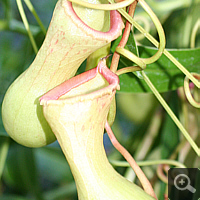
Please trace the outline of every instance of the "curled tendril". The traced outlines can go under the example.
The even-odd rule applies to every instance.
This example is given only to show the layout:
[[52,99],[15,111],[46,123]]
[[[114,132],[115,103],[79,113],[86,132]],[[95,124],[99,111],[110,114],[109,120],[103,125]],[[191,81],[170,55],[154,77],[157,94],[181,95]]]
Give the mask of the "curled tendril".
[[191,48],[193,48],[195,47],[195,41],[198,29],[200,28],[200,19],[198,19],[195,24],[192,31],[191,36],[191,46],[190,44]]
[[[150,29],[150,24],[148,20],[143,16],[135,16],[134,19],[136,22],[140,22],[144,25],[144,29],[147,30],[145,31],[149,33]],[[141,33],[138,33],[134,34],[135,41],[136,40],[138,41],[143,39],[146,37]],[[132,31],[134,31],[134,26],[132,26]]]
[[[178,69],[184,73],[199,89],[200,87],[200,82],[196,80],[188,70],[177,60],[176,59],[170,52],[165,49],[164,49],[163,53],[170,61],[174,63]],[[125,19],[126,19],[132,24],[142,33],[143,33],[146,38],[154,45],[158,48],[160,44],[159,43],[156,39],[143,29],[139,24],[135,22],[131,16],[124,10],[122,9],[117,10],[122,14]],[[114,3],[113,0],[107,0],[111,3]],[[140,2],[141,4],[141,0],[137,0]]]
[[[157,167],[157,174],[160,179],[161,180],[165,183],[168,184],[168,178],[166,174],[169,169],[169,165],[161,164]],[[168,169],[166,172],[166,167]]]
[[[184,80],[184,88],[185,94],[190,104],[196,108],[200,108],[200,103],[195,101],[192,94],[191,95],[191,91],[189,85],[189,78],[186,76]],[[200,81],[200,74],[195,73],[191,73],[196,79]]]
[[146,3],[145,1],[141,0],[139,0],[139,1],[141,5],[148,14],[152,20],[158,32],[160,42],[157,53],[151,57],[149,58],[140,58],[135,55],[131,52],[127,50],[120,47],[118,47],[116,48],[116,52],[121,54],[137,64],[143,69],[147,68],[146,67],[146,64],[150,64],[158,60],[162,54],[165,48],[165,45],[166,43],[164,31],[160,22],[157,17],[151,9]]
[[129,66],[131,67],[127,67],[117,70],[116,73],[118,76],[125,73],[139,71],[142,69],[138,66]]
[[[120,52],[129,59],[133,61],[141,67],[145,68],[145,64],[149,64],[156,61],[161,55],[161,51],[162,52],[180,69],[199,89],[200,87],[200,82],[189,72],[165,49],[165,37],[164,32],[162,26],[156,16],[146,3],[145,4],[144,0],[140,0],[137,2],[140,2],[142,6],[145,10],[150,16],[156,27],[157,28],[160,39],[160,44],[148,33],[131,18],[130,15],[123,10],[119,10],[120,13],[131,23],[140,31],[156,46],[159,48],[157,53],[153,56],[152,57],[143,59],[138,57],[129,51],[128,51],[117,46],[116,50],[119,54]],[[147,84],[158,100],[170,116],[174,122],[183,134],[194,150],[197,154],[199,157],[200,153],[200,149],[196,143],[194,141],[190,135],[178,119],[171,109],[157,90],[152,83],[148,77],[145,73],[145,70],[142,70],[141,74],[144,80]],[[127,54],[125,55],[125,51],[127,51]],[[120,74],[122,74],[122,70],[121,69]],[[110,3],[113,0],[109,0]],[[141,62],[140,64],[137,62]],[[125,72],[126,68],[124,68]],[[135,68],[132,69],[135,70]]]
[[136,0],[126,0],[118,3],[108,4],[95,4],[82,1],[78,0],[68,0],[71,2],[85,7],[93,9],[102,10],[115,10],[126,7],[133,3]]
[[138,65],[141,69],[145,69],[146,67],[145,61],[144,63],[143,60],[136,56],[136,55],[129,51],[124,48],[120,47],[116,47],[116,52],[120,54],[129,59]]

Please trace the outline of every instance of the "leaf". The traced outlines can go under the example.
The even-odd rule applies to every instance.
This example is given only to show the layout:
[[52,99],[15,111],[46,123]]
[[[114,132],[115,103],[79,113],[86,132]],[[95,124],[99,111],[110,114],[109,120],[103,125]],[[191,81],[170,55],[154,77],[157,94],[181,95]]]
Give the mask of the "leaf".
[[10,145],[9,153],[7,159],[6,165],[3,177],[6,184],[12,188],[16,189],[22,193],[26,193],[27,192],[36,198],[39,199],[41,198],[41,193],[39,184],[38,179],[36,165],[34,155],[34,150],[30,148],[24,147],[16,143],[12,143],[12,145]]
[[72,198],[68,198],[76,195],[77,191],[75,182],[72,182],[68,184],[63,184],[56,188],[55,189],[51,189],[50,191],[43,193],[44,199],[48,200],[63,199],[67,200]]
[[[1,106],[6,91],[9,86],[19,74],[23,72],[25,68],[29,65],[33,57],[32,56],[32,51],[30,50],[31,46],[30,47],[28,39],[24,39],[24,36],[20,36],[20,35],[16,33],[4,32],[0,32],[0,42],[1,46],[0,51],[0,83],[1,87],[0,94],[0,104]],[[3,126],[1,112],[0,115],[0,136],[8,136]]]
[[[190,6],[185,8],[180,9],[180,8],[172,12],[167,19],[163,25],[165,32],[167,40],[166,41],[166,46],[169,48],[173,47],[180,48],[188,48],[190,44],[190,40],[192,29],[193,29],[195,24],[199,18],[199,15],[200,3],[196,1],[191,1]],[[199,45],[199,36],[197,33],[196,44]]]
[[44,180],[48,180],[48,182],[53,182],[53,184],[58,184],[59,182],[68,181],[68,182],[73,180],[72,174],[71,173],[70,168],[67,162],[65,157],[62,152],[60,148],[50,147],[51,145],[49,146],[35,149],[34,154],[35,152],[36,159],[38,166],[38,170]]
[[3,125],[1,118],[0,116],[0,137],[3,136],[9,137],[4,128]]
[[[177,89],[179,87],[183,86],[183,83],[185,75],[163,54],[158,61],[154,63],[147,65],[147,68],[145,70],[146,75],[148,76],[156,88],[160,92],[164,92]],[[200,47],[195,49],[179,49],[181,50],[176,49],[168,50],[188,71],[193,72],[200,73]],[[127,73],[129,74],[124,74],[119,76],[120,82],[120,86],[121,88],[119,92],[130,92],[134,93],[139,92],[151,92],[151,91],[143,80],[138,78],[132,73]],[[140,58],[147,58],[153,55],[157,52],[156,48],[145,47],[143,46],[139,46]],[[130,62],[127,58],[123,58],[123,62],[120,63],[121,66],[119,68],[130,66]]]
[[27,197],[27,198],[21,196],[11,195],[3,195],[2,197],[1,195],[1,200],[31,200],[31,199]]
[[[176,148],[180,141],[179,129],[178,128],[174,122],[168,114],[165,115],[165,119],[162,123],[162,127],[160,132],[161,138],[160,144],[161,148],[161,155],[163,159],[168,158]],[[176,92],[169,93],[170,95],[169,101],[168,103],[172,110],[177,116],[178,114],[178,97]]]

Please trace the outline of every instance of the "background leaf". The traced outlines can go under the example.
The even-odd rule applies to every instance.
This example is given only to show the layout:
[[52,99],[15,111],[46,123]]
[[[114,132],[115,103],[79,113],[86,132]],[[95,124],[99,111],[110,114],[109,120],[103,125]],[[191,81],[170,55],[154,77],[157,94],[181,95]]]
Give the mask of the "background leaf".
[[[147,65],[145,72],[159,92],[164,92],[177,89],[179,87],[183,86],[184,77],[185,77],[183,73],[163,54],[158,61],[154,63]],[[183,49],[177,50],[179,49],[168,50],[188,71],[193,72],[200,73],[200,47],[195,49]],[[133,73],[124,74],[119,76],[120,80],[120,86],[121,88],[119,92],[133,92],[131,93],[140,92],[151,92],[151,91],[143,80],[138,78]],[[155,54],[158,51],[154,48],[152,48],[143,46],[139,46],[140,58],[147,58]],[[130,66],[130,61],[124,58],[122,63],[120,63],[120,68]]]

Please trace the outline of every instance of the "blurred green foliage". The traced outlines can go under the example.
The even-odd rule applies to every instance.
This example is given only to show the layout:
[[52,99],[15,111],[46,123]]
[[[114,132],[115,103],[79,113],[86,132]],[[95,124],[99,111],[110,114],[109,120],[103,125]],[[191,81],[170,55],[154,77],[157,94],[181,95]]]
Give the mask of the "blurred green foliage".
[[[27,199],[56,200],[73,200],[77,199],[76,187],[68,164],[57,142],[46,147],[35,149],[23,147],[12,140],[4,130],[1,117],[0,118],[0,200],[23,200]],[[141,160],[168,158],[172,153],[180,141],[180,134],[170,117],[168,117],[154,98],[143,110],[143,106],[136,106],[146,104],[146,98],[138,93],[136,98],[133,93],[150,92],[149,88],[145,85],[143,81],[131,73],[120,76],[121,91],[117,95],[117,114],[113,129],[121,143],[127,148],[136,159],[143,159]],[[0,0],[0,105],[7,89],[14,79],[26,69],[34,59],[35,55],[21,20],[16,4],[15,0]],[[199,48],[189,49],[190,45],[190,37],[192,29],[199,16],[200,2],[194,1],[190,4],[185,0],[186,4],[181,4],[176,7],[172,1],[164,0],[166,1],[147,0],[155,12],[159,17],[162,23],[166,33],[167,45],[171,52],[189,71],[194,71],[200,73],[200,65]],[[184,77],[178,69],[163,55],[157,62],[147,66],[146,73],[160,92],[166,92],[162,94],[177,115],[181,112],[178,105],[179,99],[176,91],[172,91],[183,85],[183,81]],[[56,0],[48,1],[34,0],[32,2],[37,12],[45,26],[47,28],[50,21]],[[31,13],[24,4],[25,11],[38,47],[41,46],[44,36]],[[144,149],[143,142],[150,132],[153,119],[159,112],[157,127],[154,131],[155,133],[152,144],[145,155],[141,156],[141,149]],[[165,191],[165,184],[161,182],[155,174],[155,167],[148,167],[146,171],[150,178],[154,178],[158,196],[160,200],[164,199],[163,195]],[[139,42],[144,45],[137,46],[141,57],[148,57],[154,54],[156,51],[145,39]],[[105,146],[109,158],[118,160],[122,160],[120,154],[113,149],[106,135],[105,136]],[[136,52],[133,35],[130,35],[129,41],[126,47],[133,52]],[[120,58],[120,68],[134,64],[124,58]],[[145,16],[148,21],[149,19],[139,6],[136,11],[136,15]],[[121,174],[127,177],[127,168],[116,168]],[[200,37],[198,32],[196,39],[196,47],[200,46]],[[151,33],[157,38],[154,28],[151,23]],[[112,45],[111,52],[119,41],[117,39]],[[129,107],[136,104],[134,111],[123,106]],[[144,116],[137,120],[137,112]],[[123,96],[124,93],[129,93],[130,97]],[[83,64],[81,70],[85,69]],[[7,156],[6,160],[2,159]]]

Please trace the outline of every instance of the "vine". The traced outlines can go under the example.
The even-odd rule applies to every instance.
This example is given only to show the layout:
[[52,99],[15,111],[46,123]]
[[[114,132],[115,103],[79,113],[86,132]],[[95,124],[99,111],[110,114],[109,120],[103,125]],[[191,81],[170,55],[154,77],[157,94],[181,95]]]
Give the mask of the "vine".
[[[165,49],[166,42],[165,39],[165,34],[162,25],[155,14],[144,0],[127,0],[119,2],[115,2],[112,0],[108,0],[110,4],[95,4],[77,0],[70,0],[73,4],[77,4],[91,9],[108,10],[118,10],[121,15],[127,20],[122,38],[114,52],[110,66],[110,70],[118,76],[131,72],[138,72],[140,77],[144,80],[155,96],[177,126],[184,136],[186,140],[182,140],[172,155],[170,159],[164,159],[144,161],[135,161],[129,152],[124,147],[120,145],[112,131],[107,121],[105,125],[105,128],[113,145],[122,155],[128,162],[115,160],[110,160],[110,162],[113,166],[122,167],[131,167],[135,172],[143,187],[145,192],[156,199],[157,198],[151,184],[139,166],[159,165],[157,168],[157,175],[163,182],[167,183],[167,177],[163,174],[163,169],[166,173],[169,166],[174,166],[182,168],[186,168],[186,166],[180,162],[174,160],[178,152],[185,144],[187,140],[197,155],[200,156],[200,149],[192,137],[187,130],[187,124],[185,128],[161,95],[146,74],[145,71],[149,64],[156,62],[161,56],[163,54],[172,62],[173,62],[180,71],[185,75],[184,86],[184,92],[190,104],[196,108],[200,108],[200,103],[196,101],[195,96],[198,100],[198,90],[200,87],[200,74],[189,72],[170,52]],[[127,42],[132,28],[135,28],[154,45],[158,49],[155,55],[149,58],[140,58],[138,51],[136,47],[137,55],[125,48]],[[154,37],[150,35],[148,26],[146,30],[134,20],[134,15],[138,2],[150,17],[154,24],[158,33],[159,39],[159,43]],[[21,0],[16,0],[21,17],[35,53],[36,54],[38,53],[38,49],[24,10]],[[29,10],[31,11],[44,35],[46,34],[46,30],[43,24],[33,6],[29,0],[24,0]],[[134,63],[134,66],[125,67],[118,70],[120,55],[128,59]],[[199,19],[195,24],[191,36],[191,48],[195,48],[195,40],[199,26]],[[3,166],[5,162],[5,158],[8,152],[8,143],[2,146],[3,152],[3,163],[0,167],[0,177],[1,177]],[[170,6],[174,7],[179,6],[183,2],[177,2]],[[0,27],[7,28],[7,22]],[[197,88],[192,95],[191,90],[195,87]],[[191,80],[192,84],[189,84]]]

